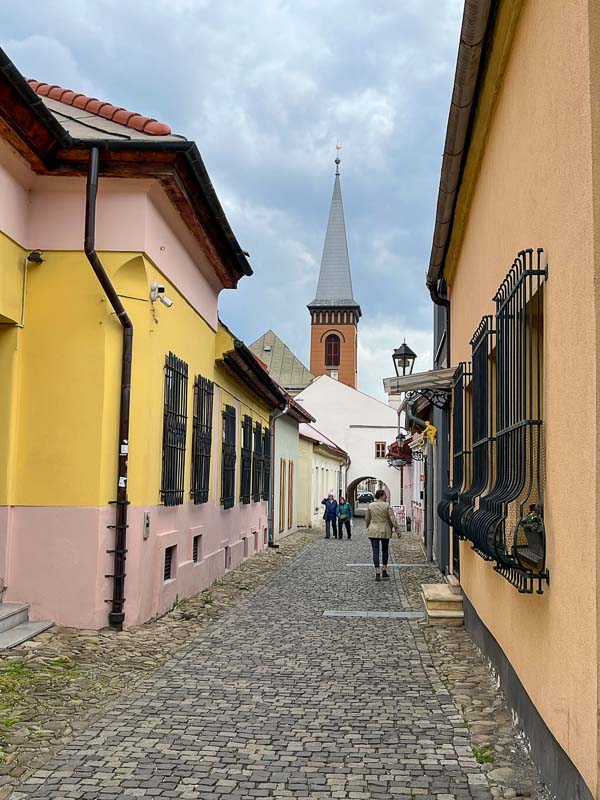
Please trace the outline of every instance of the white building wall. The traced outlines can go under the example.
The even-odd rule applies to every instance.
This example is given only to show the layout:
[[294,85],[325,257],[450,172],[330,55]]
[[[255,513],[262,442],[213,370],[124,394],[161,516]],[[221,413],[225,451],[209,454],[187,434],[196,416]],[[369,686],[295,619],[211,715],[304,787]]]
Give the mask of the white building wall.
[[[326,376],[321,376],[315,380],[295,398],[308,411],[316,418],[315,427],[350,454],[351,464],[347,478],[347,485],[364,478],[373,477],[387,485],[390,490],[390,502],[398,505],[400,501],[400,484],[399,471],[388,466],[386,459],[375,459],[375,443],[380,440],[388,445],[395,440],[397,433],[397,411],[386,404]],[[326,491],[336,485],[321,486],[321,491]]]
[[[275,437],[274,458],[274,498],[273,531],[275,541],[287,535],[297,528],[297,508],[299,469],[299,423],[285,414],[274,422]],[[283,459],[285,463],[284,491],[281,495],[281,465]],[[292,493],[288,491],[290,472],[290,463],[293,463],[293,482]],[[292,505],[291,525],[289,524],[288,507],[288,499],[291,495]],[[280,530],[280,514],[281,506],[280,499],[283,499],[283,531]]]

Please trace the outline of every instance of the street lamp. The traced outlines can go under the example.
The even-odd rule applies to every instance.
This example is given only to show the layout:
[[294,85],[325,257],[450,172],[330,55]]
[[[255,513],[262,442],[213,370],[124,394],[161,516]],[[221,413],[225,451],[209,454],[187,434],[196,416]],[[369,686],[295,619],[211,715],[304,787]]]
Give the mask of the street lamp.
[[404,433],[400,432],[399,432],[396,437],[396,442],[398,446],[399,449],[402,450],[404,443],[406,437]]
[[405,340],[402,345],[394,350],[393,359],[395,369],[397,377],[404,376],[412,374],[413,367],[417,356],[408,345],[407,346]]

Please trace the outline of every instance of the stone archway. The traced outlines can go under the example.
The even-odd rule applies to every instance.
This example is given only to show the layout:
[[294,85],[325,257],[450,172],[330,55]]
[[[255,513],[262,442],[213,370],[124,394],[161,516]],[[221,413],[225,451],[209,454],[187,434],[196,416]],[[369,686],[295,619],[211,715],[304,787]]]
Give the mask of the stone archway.
[[369,481],[374,482],[373,491],[377,488],[383,488],[386,492],[387,497],[389,502],[391,496],[390,489],[387,483],[380,478],[373,476],[366,475],[355,479],[347,485],[347,501],[350,502],[354,510],[355,516],[363,516],[366,510],[366,506],[357,505],[357,488],[363,483]]

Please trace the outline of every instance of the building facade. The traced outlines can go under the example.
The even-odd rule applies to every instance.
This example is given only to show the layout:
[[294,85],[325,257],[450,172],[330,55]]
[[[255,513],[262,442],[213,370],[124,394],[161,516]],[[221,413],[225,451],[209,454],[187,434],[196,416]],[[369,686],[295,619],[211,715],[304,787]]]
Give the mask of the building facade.
[[345,451],[311,425],[303,424],[300,428],[300,466],[298,492],[298,524],[305,527],[322,527],[323,509],[321,502],[331,490],[337,498],[346,492],[349,457]]
[[[530,743],[532,756],[555,796],[562,798],[598,798],[599,729],[598,704],[599,667],[598,488],[598,370],[599,174],[600,10],[595,4],[577,0],[566,5],[555,0],[492,3],[466,3],[441,181],[435,234],[427,282],[434,300],[447,315],[437,332],[454,368],[449,482],[438,511],[450,528],[464,597],[466,628],[496,669],[501,687]],[[573,429],[586,432],[566,457],[565,434]],[[578,398],[575,423],[570,398]]]
[[340,159],[336,157],[336,170],[333,193],[315,299],[308,306],[311,320],[310,370],[313,376],[327,375],[353,388],[357,387],[357,330],[361,312],[360,306],[354,299],[348,251],[339,172]]
[[169,609],[179,597],[193,594],[267,544],[271,471],[269,442],[271,415],[285,407],[288,400],[249,351],[217,321],[218,295],[252,272],[219,205],[194,143],[173,134],[164,124],[59,87],[25,81],[5,55],[0,53],[1,120],[0,125],[0,490],[0,569],[5,601],[29,603],[32,619],[48,618],[64,625],[89,628],[133,626]]

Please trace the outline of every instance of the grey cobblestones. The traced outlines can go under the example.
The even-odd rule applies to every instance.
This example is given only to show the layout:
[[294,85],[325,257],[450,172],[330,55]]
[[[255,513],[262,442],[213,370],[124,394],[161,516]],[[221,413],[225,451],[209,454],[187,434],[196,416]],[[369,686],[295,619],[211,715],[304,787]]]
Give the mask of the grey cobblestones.
[[404,576],[415,569],[395,569],[391,580],[375,584],[371,569],[346,565],[368,561],[369,545],[359,524],[352,540],[320,540],[278,572],[263,589],[247,597],[218,622],[201,632],[89,728],[70,742],[46,767],[21,785],[12,798],[111,799],[132,797],[231,800],[254,798],[282,798],[372,800],[415,798],[442,800],[487,800],[492,797],[486,775],[474,758],[468,729],[447,687],[438,677],[420,621],[383,617],[325,617],[324,610],[404,611],[413,608],[410,588],[403,584]]
[[399,577],[376,585],[369,568],[347,567],[346,563],[368,560],[368,543],[357,527],[353,541],[321,540],[280,571],[263,590],[247,598],[211,629],[206,630],[84,733],[70,742],[46,769],[23,784],[13,798],[157,797],[223,799],[274,797],[367,799],[390,797],[455,798],[490,798],[486,778],[473,756],[466,726],[445,687],[438,682],[418,621],[374,617],[324,618],[324,610],[402,611],[410,608]]

